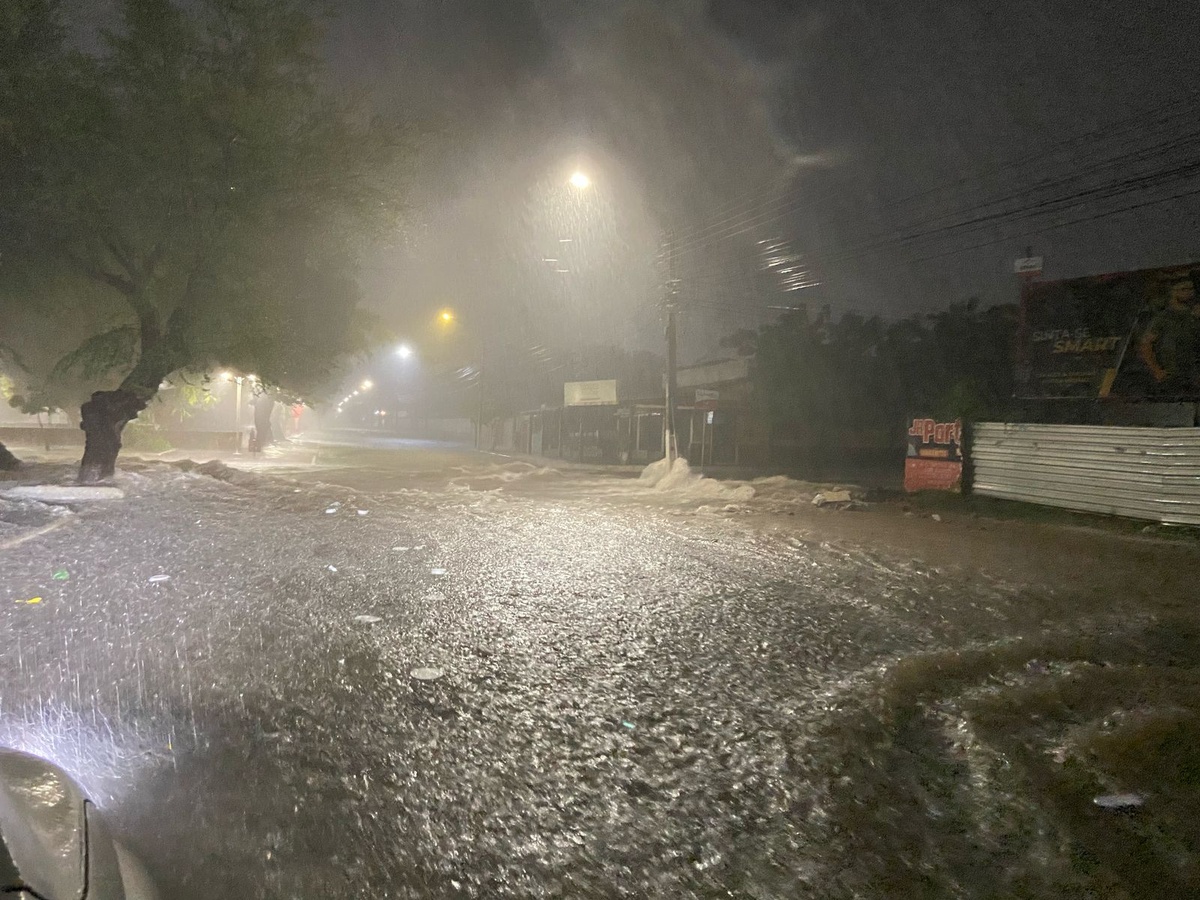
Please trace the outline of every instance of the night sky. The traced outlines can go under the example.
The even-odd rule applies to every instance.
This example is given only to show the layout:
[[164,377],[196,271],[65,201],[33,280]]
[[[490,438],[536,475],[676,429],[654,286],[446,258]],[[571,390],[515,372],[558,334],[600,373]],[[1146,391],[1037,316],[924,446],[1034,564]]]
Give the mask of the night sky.
[[[495,333],[533,334],[560,345],[606,341],[653,347],[660,341],[661,243],[671,240],[684,309],[685,352],[692,358],[713,354],[718,335],[766,321],[769,306],[806,304],[899,315],[977,296],[990,303],[1014,299],[1013,259],[1029,244],[1045,258],[1048,278],[1199,260],[1200,193],[1161,204],[1160,199],[1200,189],[1197,91],[1200,85],[1200,5],[1190,0],[1015,0],[996,2],[732,0],[340,0],[327,46],[334,78],[378,110],[410,121],[424,151],[414,166],[410,223],[402,239],[375,260],[367,279],[372,301],[399,330],[414,329],[429,309],[451,304]],[[564,185],[574,168],[586,169],[595,185],[584,193]],[[96,21],[100,4],[72,0],[82,22]],[[788,256],[787,273],[766,265],[769,256]]]

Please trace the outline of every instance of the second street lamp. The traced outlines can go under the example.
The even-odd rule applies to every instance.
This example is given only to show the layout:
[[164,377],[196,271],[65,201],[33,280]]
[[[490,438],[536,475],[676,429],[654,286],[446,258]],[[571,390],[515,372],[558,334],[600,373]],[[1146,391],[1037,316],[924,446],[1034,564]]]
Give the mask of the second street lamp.
[[[478,332],[472,329],[471,334],[472,342],[475,346],[477,359],[474,367],[477,393],[477,408],[475,420],[475,449],[481,449],[484,408],[483,351],[482,341]],[[445,334],[449,335],[459,331],[458,324],[459,319],[457,314],[452,308],[446,307],[439,311],[436,321]]]

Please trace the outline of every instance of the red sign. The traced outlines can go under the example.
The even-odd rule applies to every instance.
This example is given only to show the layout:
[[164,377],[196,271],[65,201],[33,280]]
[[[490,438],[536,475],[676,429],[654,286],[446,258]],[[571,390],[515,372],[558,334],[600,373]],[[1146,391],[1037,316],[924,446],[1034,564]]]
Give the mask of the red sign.
[[959,490],[961,486],[962,468],[962,421],[939,422],[932,418],[912,418],[908,433],[908,444],[904,483],[905,491],[912,492],[926,490]]
[[907,458],[905,464],[904,487],[907,492],[914,492],[926,490],[958,491],[961,485],[962,471],[962,462],[920,458]]

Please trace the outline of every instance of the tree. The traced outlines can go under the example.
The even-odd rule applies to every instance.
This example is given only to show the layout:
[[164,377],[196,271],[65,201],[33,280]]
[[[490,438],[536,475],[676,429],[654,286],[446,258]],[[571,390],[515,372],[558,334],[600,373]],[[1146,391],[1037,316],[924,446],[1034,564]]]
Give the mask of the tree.
[[973,420],[1006,414],[1013,392],[1013,349],[1016,333],[1015,307],[997,306],[982,310],[974,299],[932,314],[913,316],[889,322],[848,312],[835,321],[826,311],[813,318],[800,311],[787,313],[755,333],[741,330],[721,342],[741,355],[754,354],[756,376],[771,422],[781,430],[804,433],[807,444],[828,448],[853,429],[899,433],[906,415],[920,413]]
[[[11,166],[0,183],[0,292],[18,304],[55,304],[67,316],[72,306],[114,303],[114,314],[59,366],[91,369],[97,388],[79,410],[86,440],[79,480],[91,482],[113,473],[123,427],[143,410],[167,377],[180,370],[201,372],[219,365],[250,372],[295,394],[310,395],[330,374],[340,356],[365,348],[369,338],[355,275],[365,244],[398,224],[402,146],[395,129],[367,120],[324,90],[318,52],[322,28],[302,0],[123,0],[123,28],[104,36],[105,52],[92,58],[64,49],[53,5],[45,0],[18,0],[26,14],[17,34],[36,33],[39,49],[0,59],[0,114],[3,161]],[[97,369],[118,377],[108,388]]]
[[[0,181],[0,242],[11,229],[10,205],[16,183],[12,176],[37,148],[22,145],[18,137],[31,130],[34,123],[29,120],[34,108],[39,105],[51,110],[49,91],[56,73],[53,63],[62,42],[62,30],[57,20],[55,5],[49,0],[15,0],[0,8],[0,171],[5,175]],[[27,372],[15,347],[6,342],[4,333],[0,333],[0,372],[7,378],[5,403],[14,400],[17,407],[23,405],[23,391]],[[15,316],[13,300],[0,291],[0,302],[5,314],[0,319],[0,329],[11,328]],[[17,468],[17,459],[0,443],[0,470]],[[6,263],[4,243],[0,243],[0,273]]]

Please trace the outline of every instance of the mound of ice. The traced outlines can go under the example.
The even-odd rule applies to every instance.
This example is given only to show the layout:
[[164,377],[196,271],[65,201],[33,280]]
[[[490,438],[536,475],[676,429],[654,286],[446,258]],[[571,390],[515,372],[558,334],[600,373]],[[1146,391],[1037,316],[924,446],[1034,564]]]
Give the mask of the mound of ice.
[[684,499],[717,499],[735,502],[744,502],[753,499],[756,493],[754,487],[743,482],[723,482],[713,480],[692,472],[686,458],[677,458],[669,467],[666,459],[660,460],[647,466],[638,478],[642,486],[651,487],[660,492],[669,493]]
[[[671,466],[666,457],[651,463],[645,467],[639,476],[639,482],[647,486],[655,486],[669,473]],[[680,459],[676,461],[686,464],[685,460]]]
[[126,495],[120,488],[101,486],[65,485],[22,485],[7,489],[0,493],[0,497],[11,500],[31,500],[49,504],[63,504],[121,499]]

